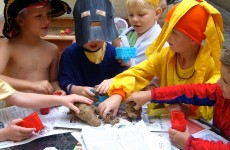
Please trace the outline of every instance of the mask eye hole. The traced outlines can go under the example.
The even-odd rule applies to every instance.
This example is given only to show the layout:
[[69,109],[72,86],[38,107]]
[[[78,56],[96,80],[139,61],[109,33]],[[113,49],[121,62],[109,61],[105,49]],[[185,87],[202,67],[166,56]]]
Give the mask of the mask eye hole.
[[106,16],[106,12],[102,10],[96,10],[96,14],[103,16]]
[[81,18],[83,18],[87,16],[88,16],[92,15],[90,13],[90,11],[86,11],[81,13]]

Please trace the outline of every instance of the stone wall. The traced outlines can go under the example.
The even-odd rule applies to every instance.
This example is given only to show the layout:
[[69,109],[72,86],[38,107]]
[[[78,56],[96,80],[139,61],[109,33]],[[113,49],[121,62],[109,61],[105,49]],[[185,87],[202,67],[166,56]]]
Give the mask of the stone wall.
[[230,11],[230,0],[208,0],[214,3],[227,10]]

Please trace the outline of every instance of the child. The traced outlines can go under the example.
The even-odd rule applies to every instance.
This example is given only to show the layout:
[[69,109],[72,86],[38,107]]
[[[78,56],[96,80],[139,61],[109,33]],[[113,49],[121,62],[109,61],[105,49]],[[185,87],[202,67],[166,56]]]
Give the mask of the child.
[[[182,103],[193,104],[199,106],[205,105],[208,106],[214,106],[214,116],[213,125],[218,128],[226,137],[230,138],[230,121],[229,117],[230,111],[230,66],[230,49],[225,49],[227,50],[223,50],[220,58],[221,64],[221,77],[218,84],[200,84],[182,85],[172,86],[161,88],[157,88],[153,90],[149,91],[134,92],[128,99],[127,102],[134,100],[136,104],[135,108],[137,109],[141,106],[146,102],[151,100],[151,102],[163,103],[167,103],[171,104],[176,103]],[[214,150],[230,149],[230,141],[226,145],[219,141],[215,142],[213,141],[209,141],[197,138],[193,138],[190,134],[187,127],[187,130],[184,132],[182,132],[172,129],[169,130],[169,136],[174,145],[181,149],[216,149]]]
[[[127,67],[133,66],[141,62],[146,59],[145,52],[145,51],[150,44],[157,38],[161,31],[161,28],[157,22],[157,20],[161,14],[162,10],[159,6],[159,0],[126,0],[126,4],[128,13],[128,18],[129,22],[132,26],[126,30],[122,35],[122,36],[126,35],[128,40],[131,47],[136,47],[137,49],[136,55],[137,54],[136,58],[132,58],[129,63]],[[167,42],[165,46],[168,46]]]
[[[217,57],[219,56],[221,47],[223,41],[223,37],[222,33],[223,29],[223,25],[222,18],[219,12],[205,1],[199,0],[200,1],[192,0],[183,0],[183,1],[171,9],[166,18],[166,22],[161,33],[155,42],[147,49],[146,53],[149,57],[141,63],[116,76],[113,81],[108,92],[109,98],[99,105],[99,112],[104,118],[111,110],[115,116],[122,100],[128,97],[132,92],[142,90],[154,76],[160,77],[160,87],[165,86],[178,84],[201,83],[209,82],[214,83],[219,79],[220,75],[219,71],[220,67],[220,63]],[[190,116],[198,117],[196,111],[206,119],[212,119],[212,114],[206,106],[197,108],[192,105],[189,107],[185,105],[190,111]],[[168,40],[170,47],[161,49],[167,39]],[[206,39],[205,45],[201,45],[202,39]]]
[[48,94],[53,94],[54,91],[60,91],[64,96],[65,92],[61,90],[58,84],[57,78],[58,74],[58,63],[59,59],[57,46],[42,39],[40,37],[47,35],[48,31],[48,27],[50,23],[52,17],[59,16],[70,10],[69,6],[66,3],[59,0],[15,0],[13,1],[9,0],[5,0],[5,4],[4,13],[5,21],[3,31],[4,36],[8,38],[8,41],[1,45],[0,50],[0,78],[6,81],[16,89],[20,91],[29,92]]
[[[44,95],[29,93],[25,93],[17,91],[14,90],[10,85],[5,82],[1,80],[0,81],[0,100],[4,100],[12,104],[16,105],[20,107],[33,108],[38,108],[50,106],[64,105],[64,106],[68,107],[73,110],[77,113],[79,113],[79,109],[75,106],[74,107],[73,103],[78,102],[89,104],[92,104],[92,101],[87,98],[80,96],[76,95],[62,96],[48,95]],[[5,128],[0,129],[0,141],[10,140],[15,141],[20,141],[24,139],[29,138],[35,130],[34,128],[26,128],[16,125],[22,121],[22,119],[15,119]],[[30,100],[33,99],[33,101]]]
[[110,83],[112,79],[110,79],[127,68],[119,65],[115,58],[116,56],[115,47],[104,41],[113,41],[117,36],[117,34],[114,22],[114,13],[112,5],[109,0],[78,0],[75,5],[73,13],[74,18],[75,22],[75,28],[76,42],[65,49],[61,57],[60,63],[59,76],[59,81],[61,88],[67,92],[67,94],[73,94],[73,93],[85,96],[91,99],[96,100],[95,94],[90,91],[94,86],[100,84],[99,91],[100,93],[105,89],[106,92],[109,87]]

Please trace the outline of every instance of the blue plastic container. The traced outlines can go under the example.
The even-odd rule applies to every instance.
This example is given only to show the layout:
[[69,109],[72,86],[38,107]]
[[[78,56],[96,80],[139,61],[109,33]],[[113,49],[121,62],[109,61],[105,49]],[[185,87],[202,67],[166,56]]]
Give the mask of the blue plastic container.
[[[97,95],[98,101],[97,102],[101,103],[102,102],[108,98],[108,96],[103,96],[99,95],[98,97]],[[94,89],[89,90],[94,93]]]
[[126,63],[129,59],[133,58],[136,58],[136,48],[134,47],[118,47],[114,50],[116,50],[116,57],[117,59],[121,59]]

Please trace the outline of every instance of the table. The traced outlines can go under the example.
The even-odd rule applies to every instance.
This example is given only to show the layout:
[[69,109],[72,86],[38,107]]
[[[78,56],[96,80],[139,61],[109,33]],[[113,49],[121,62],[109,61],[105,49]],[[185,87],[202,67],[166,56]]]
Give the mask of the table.
[[[63,134],[53,135],[46,137],[40,138],[26,144],[16,146],[4,149],[2,150],[43,150],[47,147],[54,147],[59,150],[73,150],[76,145],[79,145],[79,142],[70,134],[72,133],[65,133]],[[198,121],[202,123],[211,127],[211,129],[210,130],[223,137],[226,139],[227,139],[221,132],[209,123],[206,121],[202,119],[198,119]]]

